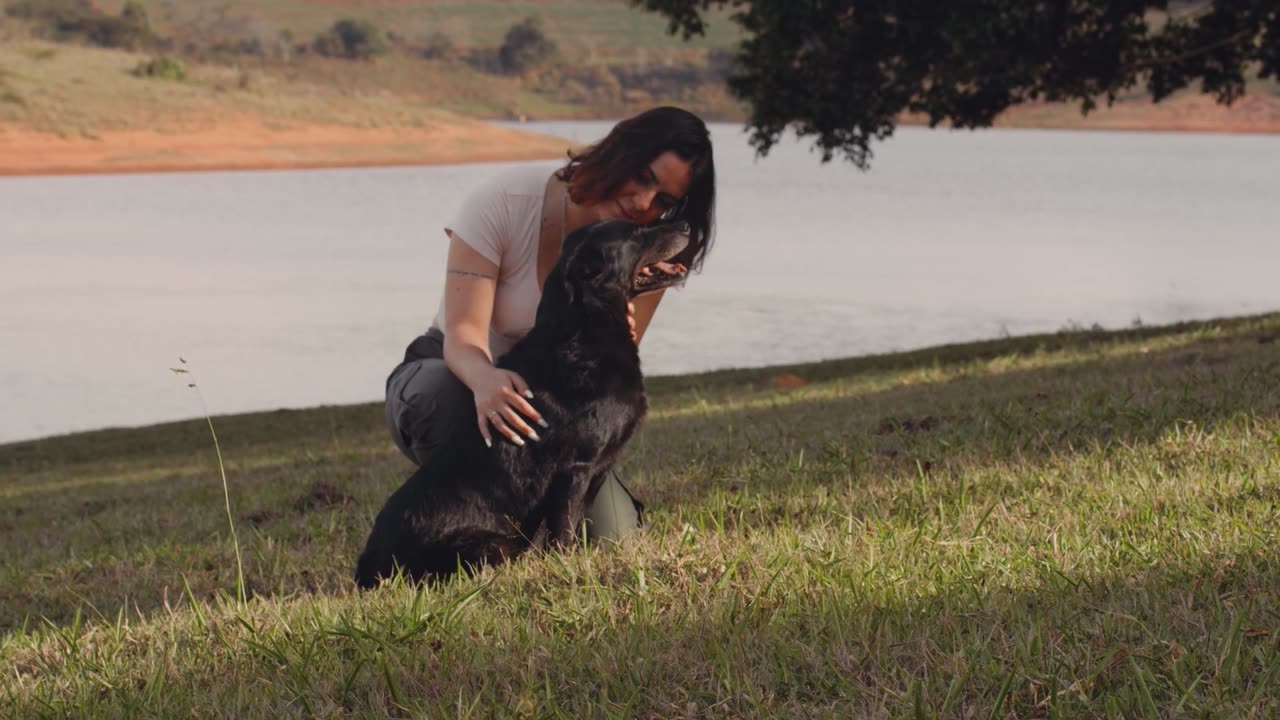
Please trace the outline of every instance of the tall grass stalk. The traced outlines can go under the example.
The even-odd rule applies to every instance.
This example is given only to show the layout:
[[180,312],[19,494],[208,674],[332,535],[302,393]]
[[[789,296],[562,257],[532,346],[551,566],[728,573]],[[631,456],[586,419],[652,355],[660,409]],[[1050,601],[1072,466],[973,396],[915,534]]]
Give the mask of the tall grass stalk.
[[[237,597],[240,604],[245,604],[247,600],[243,569],[242,556],[235,527],[229,496],[229,487],[223,459],[216,431],[202,393],[194,375],[191,371],[184,368],[169,368],[176,374],[190,375],[192,381],[188,383],[188,387],[195,390],[212,437],[224,493],[224,502],[237,565]],[[182,364],[187,364],[184,358],[178,357]]]

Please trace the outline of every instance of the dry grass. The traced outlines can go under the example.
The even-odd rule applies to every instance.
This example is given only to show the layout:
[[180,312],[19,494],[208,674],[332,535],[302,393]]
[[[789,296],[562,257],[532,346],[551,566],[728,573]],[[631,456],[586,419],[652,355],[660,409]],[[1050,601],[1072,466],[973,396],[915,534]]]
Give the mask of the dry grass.
[[[361,89],[355,76],[342,77],[346,62],[324,61],[337,69],[332,83],[305,82],[274,71],[190,64],[185,83],[133,76],[132,69],[150,56],[121,51],[28,41],[15,44],[0,44],[0,75],[7,90],[24,98],[23,104],[0,103],[0,121],[71,135],[114,130],[182,130],[212,126],[229,118],[255,117],[266,123],[318,123],[367,127],[387,126],[420,127],[451,116],[450,108],[471,107],[493,96],[518,93],[517,87],[500,88],[504,80],[461,69],[444,72],[425,62],[417,80],[419,94],[380,87]],[[432,102],[436,96],[450,96],[451,102]]]
[[[213,7],[201,0],[175,0],[150,7],[152,23],[162,32],[233,29],[272,38],[285,29],[301,40],[308,40],[340,18],[355,17],[369,20],[408,39],[421,39],[435,32],[443,32],[460,47],[495,47],[501,44],[508,29],[529,15],[541,18],[545,29],[561,47],[571,52],[618,53],[621,57],[644,50],[685,48],[686,43],[666,33],[666,21],[657,15],[634,8],[624,0],[376,0],[368,3],[349,0],[238,0]],[[738,27],[727,20],[728,11],[711,11],[708,37],[692,42],[695,48],[726,47],[738,39]],[[118,12],[124,0],[100,0],[99,5],[109,13]]]

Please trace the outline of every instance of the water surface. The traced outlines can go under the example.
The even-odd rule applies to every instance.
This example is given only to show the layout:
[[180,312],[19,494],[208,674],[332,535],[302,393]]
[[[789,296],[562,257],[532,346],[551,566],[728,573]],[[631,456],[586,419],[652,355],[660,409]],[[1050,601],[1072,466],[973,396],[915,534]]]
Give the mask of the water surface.
[[[736,124],[714,126],[719,184],[718,236],[703,273],[665,299],[641,351],[647,373],[664,374],[885,352],[947,342],[1060,329],[1070,323],[1111,327],[1280,310],[1280,245],[1275,198],[1280,197],[1280,137],[1011,130],[955,132],[905,128],[879,147],[869,174],[839,162],[823,166],[803,143],[785,143],[758,160]],[[0,179],[0,441],[198,416],[200,402],[170,370],[182,355],[195,370],[212,413],[376,400],[404,345],[434,316],[442,285],[446,240],[441,230],[467,191],[500,164],[414,168],[206,173]],[[602,136],[609,123],[544,123],[533,127],[584,142]]]

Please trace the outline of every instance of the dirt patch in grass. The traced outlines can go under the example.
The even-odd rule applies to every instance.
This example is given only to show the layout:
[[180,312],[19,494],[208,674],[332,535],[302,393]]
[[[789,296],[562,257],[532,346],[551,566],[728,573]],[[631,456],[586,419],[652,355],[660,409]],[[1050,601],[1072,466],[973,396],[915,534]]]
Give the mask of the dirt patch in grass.
[[881,420],[874,431],[875,435],[885,435],[897,433],[911,434],[932,431],[945,423],[962,424],[971,422],[973,418],[956,416],[923,415],[916,417],[886,417]]
[[323,481],[317,481],[307,493],[296,499],[293,506],[295,510],[303,512],[325,507],[344,506],[354,501],[353,497],[330,483]]

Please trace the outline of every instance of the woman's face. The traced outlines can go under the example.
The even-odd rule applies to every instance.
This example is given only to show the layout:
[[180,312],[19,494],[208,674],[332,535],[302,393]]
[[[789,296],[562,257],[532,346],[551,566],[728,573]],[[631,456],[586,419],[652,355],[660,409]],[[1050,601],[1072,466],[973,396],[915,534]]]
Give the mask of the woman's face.
[[642,224],[648,224],[658,220],[663,213],[675,207],[682,201],[689,189],[692,171],[690,163],[672,151],[665,151],[654,158],[619,189],[615,195],[596,204],[593,208],[598,219],[623,219]]

